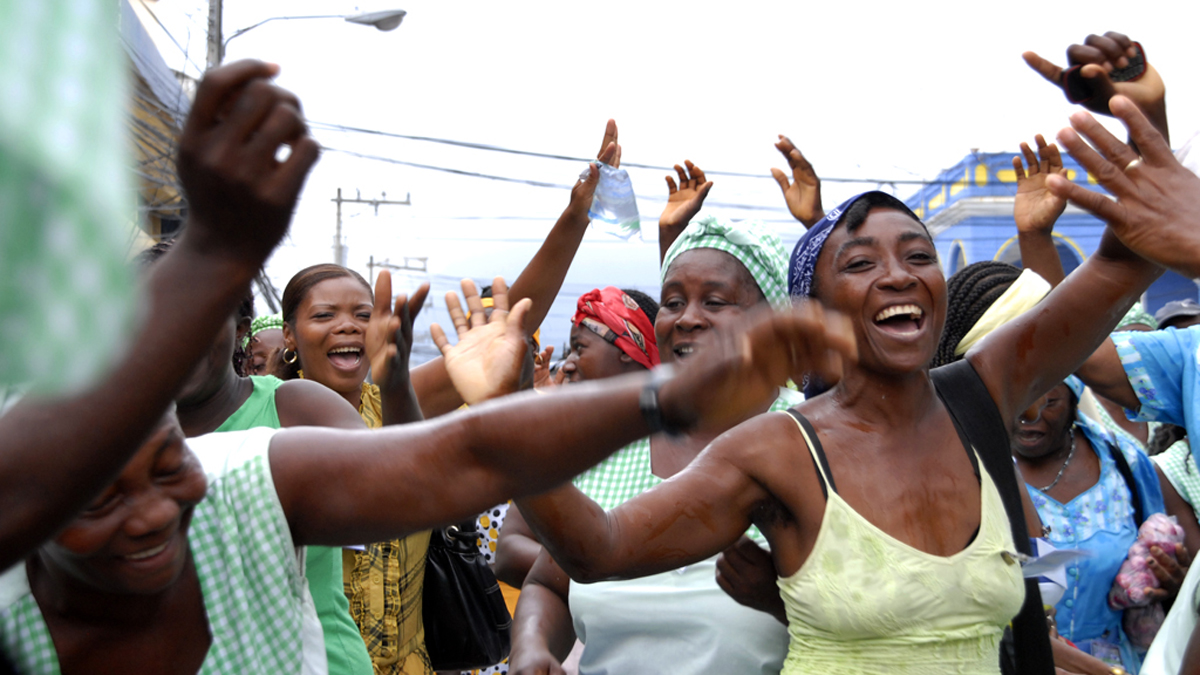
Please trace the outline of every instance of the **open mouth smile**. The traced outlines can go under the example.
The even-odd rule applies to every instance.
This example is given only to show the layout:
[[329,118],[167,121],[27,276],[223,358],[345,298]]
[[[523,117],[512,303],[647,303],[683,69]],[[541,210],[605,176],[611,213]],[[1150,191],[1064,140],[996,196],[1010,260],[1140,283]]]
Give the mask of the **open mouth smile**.
[[361,364],[363,353],[363,348],[359,347],[348,346],[346,347],[338,347],[329,351],[327,355],[330,361],[337,369],[345,371],[356,371]]
[[920,332],[924,324],[925,314],[921,308],[914,304],[903,304],[887,307],[877,313],[873,318],[874,324],[884,332],[897,337],[910,337]]

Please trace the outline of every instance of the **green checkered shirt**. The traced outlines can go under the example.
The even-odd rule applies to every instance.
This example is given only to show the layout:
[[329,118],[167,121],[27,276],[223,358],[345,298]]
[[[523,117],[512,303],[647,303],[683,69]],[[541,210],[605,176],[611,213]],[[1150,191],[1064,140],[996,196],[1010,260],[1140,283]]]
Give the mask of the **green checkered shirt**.
[[1176,442],[1163,452],[1151,458],[1167,477],[1171,484],[1185,501],[1195,509],[1200,505],[1200,474],[1198,470],[1187,439],[1183,439]]
[[[200,672],[204,674],[271,673],[316,675],[325,672],[324,644],[300,561],[275,489],[266,452],[275,430],[259,428],[250,431],[213,434],[187,441],[203,462],[210,482],[206,497],[197,507],[187,535],[203,594],[212,642]],[[57,655],[40,608],[30,591],[25,565],[17,565],[0,577],[0,645],[19,672],[34,675],[57,675],[60,671]],[[139,670],[131,663],[129,673]]]
[[[650,437],[629,444],[598,465],[575,478],[573,484],[604,509],[610,510],[663,482],[663,480],[653,474],[651,464]],[[780,395],[770,407],[769,412],[780,412],[803,402],[803,395],[787,389],[780,389]],[[755,526],[751,526],[746,534],[760,545],[766,546],[766,540]]]
[[127,262],[134,204],[125,113],[128,101],[125,72],[129,65],[117,42],[118,3],[112,0],[0,1],[0,169],[0,385],[31,383],[41,391],[82,385],[101,372],[121,345],[132,322],[133,287]]

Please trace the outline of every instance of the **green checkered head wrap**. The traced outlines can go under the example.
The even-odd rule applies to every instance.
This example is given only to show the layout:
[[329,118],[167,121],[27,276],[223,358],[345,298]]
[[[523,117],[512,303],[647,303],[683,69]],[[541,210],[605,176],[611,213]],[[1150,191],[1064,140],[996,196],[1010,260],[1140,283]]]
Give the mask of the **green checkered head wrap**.
[[282,330],[284,323],[281,313],[258,316],[252,320],[250,331],[243,339],[242,347],[247,347],[251,339],[262,331],[274,329]]
[[1143,304],[1139,301],[1134,303],[1127,313],[1119,322],[1114,331],[1122,331],[1132,324],[1143,324],[1154,330],[1158,329],[1158,325],[1154,317],[1147,312]]
[[250,332],[250,338],[265,330],[277,329],[282,331],[284,323],[281,314],[277,313],[275,314],[265,315],[257,317],[252,321]]
[[694,249],[709,248],[719,250],[732,255],[748,270],[769,303],[775,307],[784,307],[790,304],[787,288],[787,259],[780,237],[758,222],[750,220],[735,223],[712,216],[703,216],[693,220],[669,249],[664,257],[661,273],[663,282],[672,263],[680,254]]

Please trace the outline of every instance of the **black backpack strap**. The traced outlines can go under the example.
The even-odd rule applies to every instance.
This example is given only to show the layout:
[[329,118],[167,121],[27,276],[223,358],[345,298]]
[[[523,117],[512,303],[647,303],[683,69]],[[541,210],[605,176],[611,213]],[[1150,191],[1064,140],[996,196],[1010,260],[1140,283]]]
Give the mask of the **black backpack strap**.
[[[1021,492],[1025,487],[1017,482],[1011,452],[1008,426],[1002,418],[984,383],[967,360],[963,359],[930,372],[938,394],[959,431],[969,439],[997,488],[1010,523],[1015,546],[1020,553],[1029,555],[1033,553],[1025,518]],[[1054,675],[1055,671],[1046,619],[1037,580],[1025,579],[1025,600],[1020,612],[1012,622],[1014,649],[1011,663],[1001,654],[1002,672],[1026,675]]]
[[1135,523],[1139,527],[1144,523],[1145,517],[1140,491],[1127,460],[1114,439],[1104,438],[1108,443],[1110,452],[1118,470],[1125,482],[1129,490],[1134,511]]

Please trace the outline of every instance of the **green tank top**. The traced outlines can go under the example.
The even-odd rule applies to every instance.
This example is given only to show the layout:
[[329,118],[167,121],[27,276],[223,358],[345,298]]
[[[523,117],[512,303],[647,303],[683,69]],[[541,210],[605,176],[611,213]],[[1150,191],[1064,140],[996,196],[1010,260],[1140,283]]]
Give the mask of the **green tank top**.
[[[371,675],[373,668],[365,644],[350,614],[349,603],[344,592],[341,548],[309,546],[306,552],[305,574],[324,633],[328,665],[330,675]],[[285,382],[272,376],[251,376],[254,388],[246,402],[218,428],[217,432],[240,431],[258,427],[281,428],[275,401],[276,390]]]
[[947,557],[925,553],[892,537],[859,514],[837,494],[817,438],[797,420],[828,496],[814,548],[797,572],[778,581],[789,621],[789,652],[783,668],[784,675],[918,675],[995,675],[999,674],[999,644],[1004,628],[1021,609],[1025,590],[1020,566],[1004,553],[1015,551],[1010,527],[999,493],[986,470],[981,470],[981,526],[975,538],[963,551]]

